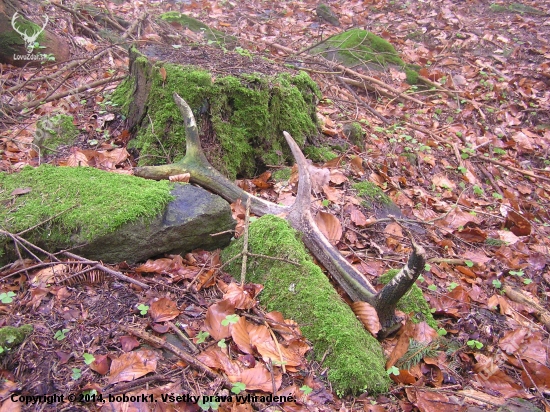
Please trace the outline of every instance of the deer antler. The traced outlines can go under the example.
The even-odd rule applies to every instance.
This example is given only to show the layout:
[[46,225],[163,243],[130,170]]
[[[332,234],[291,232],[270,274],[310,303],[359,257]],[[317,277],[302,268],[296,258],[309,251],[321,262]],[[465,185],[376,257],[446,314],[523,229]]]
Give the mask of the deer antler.
[[287,220],[293,228],[303,233],[303,241],[306,246],[346,292],[353,301],[365,301],[372,305],[377,311],[383,330],[382,335],[392,330],[396,323],[395,307],[400,298],[405,294],[416,280],[424,267],[425,260],[423,248],[413,243],[413,251],[406,266],[379,292],[354,268],[326,238],[317,227],[310,210],[311,196],[311,180],[304,155],[289,133],[283,132],[286,140],[298,165],[299,177],[297,196],[294,204],[289,207],[281,206],[256,197],[244,191],[231,182],[210,165],[202,150],[194,116],[190,107],[180,96],[174,93],[173,97],[184,119],[186,128],[186,155],[181,161],[168,165],[134,168],[135,175],[156,180],[166,179],[170,176],[183,173],[190,173],[192,182],[210,190],[231,202],[241,199],[244,203],[250,198],[252,212],[257,215],[272,214],[285,215]]

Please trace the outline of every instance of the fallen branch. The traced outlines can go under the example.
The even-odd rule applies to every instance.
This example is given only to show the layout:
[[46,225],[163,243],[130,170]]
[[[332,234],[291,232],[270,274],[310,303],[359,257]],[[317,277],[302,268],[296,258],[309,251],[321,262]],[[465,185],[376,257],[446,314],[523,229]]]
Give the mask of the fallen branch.
[[293,228],[303,233],[303,241],[306,246],[346,292],[353,301],[365,301],[375,308],[378,314],[383,330],[389,330],[396,324],[395,307],[400,298],[407,292],[423,270],[425,261],[423,248],[413,243],[413,251],[406,266],[379,292],[358,272],[326,238],[316,226],[310,209],[311,195],[311,180],[304,155],[288,132],[283,132],[298,165],[299,179],[296,202],[290,207],[275,204],[247,193],[231,182],[212,167],[203,153],[194,116],[188,104],[174,92],[174,99],[184,120],[186,128],[186,156],[177,163],[159,166],[139,167],[134,169],[135,175],[146,178],[159,180],[166,179],[173,175],[189,173],[191,182],[198,184],[218,194],[232,203],[240,199],[243,203],[250,201],[250,210],[257,215],[271,214],[284,216]]

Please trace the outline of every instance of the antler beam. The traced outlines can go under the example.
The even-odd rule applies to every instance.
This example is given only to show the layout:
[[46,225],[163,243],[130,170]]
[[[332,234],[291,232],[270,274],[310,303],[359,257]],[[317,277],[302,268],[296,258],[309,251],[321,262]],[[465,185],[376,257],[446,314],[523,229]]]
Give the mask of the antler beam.
[[190,181],[214,192],[230,202],[234,202],[239,199],[244,203],[249,199],[251,200],[251,211],[257,215],[271,214],[284,215],[293,228],[303,233],[303,241],[306,246],[346,292],[353,301],[364,301],[376,308],[383,330],[379,336],[384,336],[396,326],[395,307],[400,298],[406,293],[419,276],[425,264],[424,249],[413,242],[413,251],[406,266],[379,292],[354,268],[326,238],[317,227],[310,210],[311,196],[311,180],[304,155],[289,133],[283,132],[298,166],[299,178],[296,202],[290,207],[281,206],[256,197],[244,191],[226,178],[210,165],[202,150],[195,119],[191,109],[181,97],[175,93],[173,97],[184,119],[186,128],[186,155],[181,161],[168,165],[134,168],[135,175],[156,180],[166,179],[170,176],[183,173],[190,173]]

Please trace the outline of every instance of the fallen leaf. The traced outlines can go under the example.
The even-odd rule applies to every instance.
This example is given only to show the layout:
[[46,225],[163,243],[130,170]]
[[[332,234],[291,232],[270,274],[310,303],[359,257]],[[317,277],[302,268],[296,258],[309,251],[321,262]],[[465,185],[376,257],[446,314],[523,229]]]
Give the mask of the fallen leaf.
[[319,229],[323,234],[327,238],[331,244],[335,245],[340,239],[342,235],[342,229],[339,219],[329,213],[319,211],[315,218],[315,221]]
[[145,349],[123,354],[117,358],[112,360],[110,370],[110,374],[108,382],[111,385],[120,382],[126,382],[134,380],[156,370],[157,362],[160,357],[157,351],[146,349]]

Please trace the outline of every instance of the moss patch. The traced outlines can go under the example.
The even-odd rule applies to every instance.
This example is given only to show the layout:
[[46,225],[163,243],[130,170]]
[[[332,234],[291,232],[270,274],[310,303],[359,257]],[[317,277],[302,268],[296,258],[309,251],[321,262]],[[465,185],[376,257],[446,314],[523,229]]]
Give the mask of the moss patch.
[[490,10],[494,12],[514,12],[524,14],[545,15],[545,12],[541,10],[531,6],[515,2],[507,6],[499,4],[494,3],[489,6]]
[[13,348],[21,344],[27,336],[33,332],[33,325],[23,325],[18,327],[7,326],[0,328],[0,346],[3,350],[1,353],[5,354],[5,351]]
[[335,60],[349,67],[360,65],[366,65],[372,69],[377,69],[384,68],[390,65],[398,67],[402,69],[406,72],[408,82],[417,81],[418,77],[417,71],[419,67],[412,65],[407,65],[401,58],[391,43],[382,38],[362,29],[355,28],[334,36],[312,49],[311,53],[316,54],[321,54],[325,57],[331,60]]
[[54,114],[56,115],[47,116],[41,119],[37,123],[37,127],[35,137],[33,143],[41,149],[43,154],[45,154],[56,151],[61,145],[72,145],[78,135],[78,130],[73,122],[73,117],[63,114]]
[[[185,127],[179,111],[172,98],[173,92],[177,92],[193,109],[202,134],[206,136],[203,146],[214,167],[231,178],[240,175],[253,175],[266,164],[280,164],[292,158],[281,131],[287,130],[302,147],[306,138],[317,133],[315,103],[319,95],[318,87],[304,71],[294,76],[284,73],[272,78],[256,74],[243,75],[239,77],[227,76],[213,77],[211,73],[194,67],[159,62],[147,69],[152,85],[146,101],[147,113],[137,131],[136,137],[128,146],[140,150],[139,166],[163,164],[180,160],[185,155]],[[113,96],[113,102],[122,103],[133,91],[133,84],[123,83]],[[150,65],[145,57],[138,57],[133,65]],[[165,68],[167,75],[164,81],[160,73],[160,67]],[[216,141],[205,141],[213,135]]]
[[[433,317],[430,307],[425,299],[421,290],[416,284],[413,284],[409,291],[401,298],[397,305],[397,309],[406,313],[414,313],[412,320],[415,324],[424,321],[430,326],[438,331],[437,321]],[[385,285],[390,282],[399,271],[398,269],[391,269],[378,278],[378,282]]]
[[361,182],[355,183],[351,186],[358,192],[358,196],[362,197],[365,201],[367,206],[370,207],[375,203],[383,205],[388,205],[392,203],[390,198],[375,184],[366,180]]
[[288,167],[284,167],[286,168],[279,169],[272,173],[272,179],[276,181],[287,181],[291,178],[292,169]]
[[[84,240],[90,240],[113,231],[124,224],[140,218],[152,218],[159,214],[172,198],[170,192],[172,185],[167,181],[154,181],[102,171],[94,168],[83,167],[75,168],[43,165],[37,168],[26,167],[16,174],[0,173],[0,202],[3,206],[0,210],[0,227],[13,233],[17,233],[40,223],[64,211],[60,216],[25,235],[28,240],[37,243],[44,239],[48,239],[49,244],[67,245],[72,235]],[[10,195],[14,189],[31,188],[29,193],[14,196]],[[0,239],[0,250],[6,246],[8,238]]]
[[309,146],[305,147],[303,151],[305,156],[315,162],[326,162],[331,160],[339,156],[330,149],[330,148],[322,146],[316,147],[318,146]]
[[196,19],[184,14],[173,11],[160,14],[159,19],[170,23],[179,25],[183,28],[186,28],[196,33],[202,33],[209,42],[225,48],[234,48],[238,42],[236,37],[224,33],[218,30],[210,28],[209,26]]
[[343,132],[347,139],[355,145],[361,147],[364,142],[365,133],[360,123],[356,122],[346,124],[343,128]]
[[[278,261],[249,257],[247,281],[264,284],[264,289],[260,295],[260,302],[269,310],[277,310],[298,322],[304,334],[314,345],[314,358],[319,361],[324,358],[323,367],[328,367],[328,378],[339,395],[350,393],[356,394],[366,390],[370,393],[382,392],[387,390],[389,382],[384,366],[385,362],[381,348],[376,339],[366,332],[347,305],[343,302],[319,267],[315,265],[299,239],[299,234],[289,226],[285,220],[267,214],[250,225],[249,240],[249,251],[253,253],[282,257],[299,262],[301,267]],[[223,251],[222,259],[226,261],[242,250],[242,240],[238,240]],[[237,260],[228,269],[233,276],[239,277],[241,261]]]

